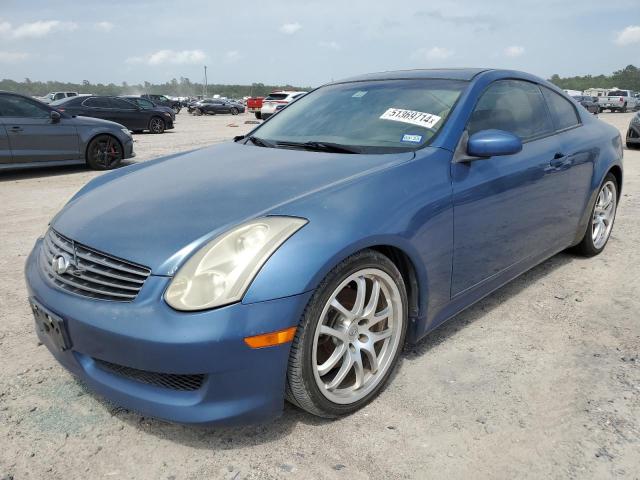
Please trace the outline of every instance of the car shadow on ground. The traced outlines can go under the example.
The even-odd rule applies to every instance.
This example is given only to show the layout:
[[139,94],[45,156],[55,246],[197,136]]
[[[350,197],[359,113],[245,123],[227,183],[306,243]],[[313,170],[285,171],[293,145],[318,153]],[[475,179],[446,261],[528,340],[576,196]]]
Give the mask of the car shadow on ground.
[[[180,425],[143,417],[131,411],[113,405],[99,398],[100,403],[115,418],[158,438],[167,439],[196,449],[218,449],[229,450],[268,443],[288,435],[299,423],[313,427],[320,427],[339,420],[331,420],[319,418],[305,412],[285,402],[282,416],[271,421],[262,424],[236,427],[204,427]],[[468,325],[485,317],[489,311],[505,301],[521,292],[533,283],[541,280],[551,272],[572,262],[586,260],[572,254],[563,252],[549,259],[498,290],[465,311],[457,315],[416,344],[406,346],[400,361],[427,354],[432,348],[445,341]],[[389,388],[393,388],[393,378],[390,378]],[[396,369],[393,376],[399,371]]]
[[[9,169],[5,170],[0,170],[0,183],[11,181],[27,180],[32,179],[71,175],[79,173],[85,173],[93,171],[84,164],[76,164],[78,165],[56,166],[46,166],[23,169],[19,169],[13,170]],[[120,164],[119,168],[135,164],[135,159],[127,159]],[[95,173],[104,173],[97,171]]]

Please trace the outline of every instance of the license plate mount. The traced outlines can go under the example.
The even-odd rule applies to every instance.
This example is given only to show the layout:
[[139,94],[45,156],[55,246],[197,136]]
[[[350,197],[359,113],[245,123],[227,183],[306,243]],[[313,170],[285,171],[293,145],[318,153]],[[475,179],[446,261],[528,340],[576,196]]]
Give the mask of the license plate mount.
[[65,320],[47,309],[31,297],[29,301],[35,320],[36,326],[40,332],[48,338],[58,350],[63,351],[69,350],[72,345],[66,326]]

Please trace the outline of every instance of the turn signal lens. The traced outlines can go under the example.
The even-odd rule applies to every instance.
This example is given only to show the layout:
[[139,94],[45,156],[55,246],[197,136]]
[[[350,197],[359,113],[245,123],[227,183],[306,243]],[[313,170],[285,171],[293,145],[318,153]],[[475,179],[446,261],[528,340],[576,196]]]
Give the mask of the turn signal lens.
[[269,333],[244,338],[244,341],[248,346],[254,349],[274,346],[290,342],[293,340],[297,327],[294,326],[287,329]]

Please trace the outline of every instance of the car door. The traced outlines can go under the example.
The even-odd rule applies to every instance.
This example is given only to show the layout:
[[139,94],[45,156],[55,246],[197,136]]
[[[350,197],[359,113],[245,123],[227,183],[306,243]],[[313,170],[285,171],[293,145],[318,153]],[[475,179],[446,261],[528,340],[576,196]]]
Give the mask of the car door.
[[[51,109],[37,102],[18,95],[5,94],[0,96],[0,122],[3,126],[8,138],[8,144],[12,154],[10,161],[5,153],[3,156],[3,161],[14,163],[24,163],[46,161],[74,160],[81,157],[76,127],[70,124],[64,116],[55,123],[51,117]],[[0,150],[3,150],[1,137],[0,139]]]
[[142,130],[148,128],[148,118],[150,117],[149,113],[142,110],[132,103],[125,100],[113,97],[109,97],[109,102],[111,117],[109,119],[126,127],[132,130]]
[[12,156],[11,149],[9,143],[9,139],[6,130],[0,119],[0,165],[10,163],[12,162]]
[[89,97],[82,102],[81,106],[78,107],[77,112],[78,115],[87,116],[109,120],[111,119],[112,112],[111,112],[108,98],[104,97]]
[[486,281],[527,258],[540,254],[558,241],[557,222],[559,216],[556,203],[557,188],[549,179],[551,164],[561,148],[541,91],[537,84],[518,80],[500,80],[491,84],[480,97],[467,124],[467,133],[471,135],[482,130],[495,129],[507,131],[520,137],[523,142],[523,149],[517,154],[493,157],[452,164],[452,179],[454,211],[454,248],[452,282],[452,296],[456,296]]
[[557,137],[561,145],[558,157],[554,161],[548,174],[549,180],[554,186],[554,193],[556,209],[563,216],[557,220],[556,228],[568,243],[575,237],[579,221],[585,207],[590,191],[590,186],[594,164],[599,148],[585,132],[579,115],[573,103],[563,96],[542,85],[541,88],[552,118]]

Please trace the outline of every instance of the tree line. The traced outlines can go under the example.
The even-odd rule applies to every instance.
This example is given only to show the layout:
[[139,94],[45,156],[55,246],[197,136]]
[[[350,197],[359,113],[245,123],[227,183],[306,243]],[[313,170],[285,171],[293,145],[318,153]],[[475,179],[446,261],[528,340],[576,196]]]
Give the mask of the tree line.
[[[80,83],[52,81],[33,81],[26,77],[23,82],[3,78],[0,82],[0,90],[15,92],[33,96],[42,96],[50,92],[61,91],[70,91],[89,94],[102,95],[153,94],[162,94],[172,96],[191,96],[204,95],[204,83],[192,82],[187,78],[181,77],[179,80],[175,78],[168,82],[157,84],[146,82],[139,84],[130,84],[123,82],[119,85],[112,83],[105,84],[101,83],[94,83],[84,80]],[[241,98],[245,96],[264,96],[275,90],[309,90],[311,87],[298,87],[290,85],[266,85],[262,83],[247,85],[210,84],[206,88],[207,95],[212,96],[216,94],[230,98]]]
[[614,87],[636,91],[640,91],[640,69],[633,65],[629,65],[623,69],[614,72],[610,75],[600,75],[594,76],[590,75],[561,78],[558,74],[554,74],[549,80],[562,89],[569,89],[583,91],[587,89],[595,87],[610,88]]

